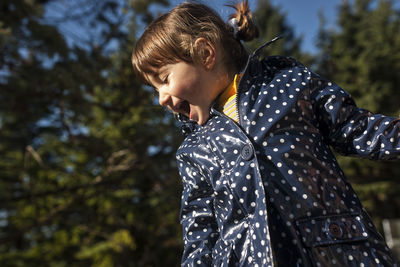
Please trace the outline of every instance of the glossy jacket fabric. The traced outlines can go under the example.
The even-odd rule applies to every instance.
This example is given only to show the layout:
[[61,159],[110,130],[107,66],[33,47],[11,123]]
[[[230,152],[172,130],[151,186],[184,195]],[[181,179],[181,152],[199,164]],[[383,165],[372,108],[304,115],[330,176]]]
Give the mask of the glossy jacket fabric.
[[184,251],[181,266],[391,266],[395,264],[385,243],[371,221],[344,175],[331,151],[330,146],[343,154],[379,159],[396,159],[400,152],[400,119],[376,115],[356,107],[349,94],[335,84],[316,75],[292,58],[274,56],[259,61],[260,49],[251,55],[239,84],[237,101],[240,126],[213,108],[209,120],[202,126],[186,121],[184,126],[187,136],[177,152],[178,165],[183,184],[181,223],[183,227]]

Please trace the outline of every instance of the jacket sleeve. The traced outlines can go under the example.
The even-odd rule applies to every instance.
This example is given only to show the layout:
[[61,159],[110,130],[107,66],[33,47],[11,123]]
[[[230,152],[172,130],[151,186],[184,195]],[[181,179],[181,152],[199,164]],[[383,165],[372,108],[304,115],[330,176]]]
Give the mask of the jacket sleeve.
[[183,191],[180,216],[183,232],[184,249],[182,257],[182,266],[212,266],[212,250],[219,234],[213,206],[214,192],[211,185],[208,182],[201,167],[192,162],[188,156],[178,155],[177,158],[179,171],[182,179],[183,187]]
[[314,73],[310,73],[310,87],[311,91],[310,95],[312,106],[319,124],[319,128],[322,132],[328,143],[333,146],[335,150],[344,155],[353,155],[378,160],[395,159],[400,157],[400,119],[379,114],[374,114],[364,109],[358,108],[350,95],[337,85],[329,81],[322,78]]

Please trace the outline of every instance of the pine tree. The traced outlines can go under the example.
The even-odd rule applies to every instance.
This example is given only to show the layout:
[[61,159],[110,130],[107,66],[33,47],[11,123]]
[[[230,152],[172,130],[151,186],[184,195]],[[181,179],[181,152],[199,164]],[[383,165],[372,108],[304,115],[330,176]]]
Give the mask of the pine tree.
[[[124,1],[103,0],[99,1],[51,1],[3,1],[0,10],[0,40],[2,69],[0,99],[0,201],[0,266],[174,266],[178,264],[181,250],[180,229],[178,221],[180,185],[173,155],[180,140],[173,118],[155,105],[153,92],[140,84],[133,74],[130,57],[138,27],[134,22],[141,16],[148,20],[150,3],[132,0],[133,9]],[[51,4],[54,9],[64,12],[61,18],[48,18],[46,12]],[[78,33],[86,30],[87,34]]]
[[254,17],[257,25],[258,25],[260,32],[259,38],[254,41],[250,42],[249,46],[251,51],[268,41],[278,36],[282,36],[283,38],[263,51],[263,56],[278,55],[294,57],[306,65],[309,65],[314,61],[311,55],[302,52],[300,48],[301,46],[302,38],[295,35],[294,31],[287,21],[286,17],[279,6],[275,6],[268,0],[258,0],[255,8],[254,9]]

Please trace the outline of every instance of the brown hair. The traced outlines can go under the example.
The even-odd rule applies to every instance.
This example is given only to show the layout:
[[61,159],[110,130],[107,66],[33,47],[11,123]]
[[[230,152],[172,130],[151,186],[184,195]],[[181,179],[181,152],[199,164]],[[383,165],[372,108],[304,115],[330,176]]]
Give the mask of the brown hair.
[[164,65],[183,61],[189,63],[198,63],[203,50],[193,46],[195,42],[200,36],[206,39],[216,46],[223,47],[223,63],[231,69],[236,72],[242,69],[247,60],[248,54],[239,40],[249,41],[258,36],[258,30],[252,18],[252,16],[247,0],[246,0],[231,7],[235,8],[237,12],[229,17],[236,19],[236,35],[233,27],[229,24],[224,22],[221,18],[214,10],[207,6],[202,4],[185,2],[177,6],[169,12],[161,16],[148,25],[141,37],[137,42],[132,54],[132,61],[133,67],[136,73],[143,82],[150,84],[148,80],[147,76],[155,73],[157,69]]

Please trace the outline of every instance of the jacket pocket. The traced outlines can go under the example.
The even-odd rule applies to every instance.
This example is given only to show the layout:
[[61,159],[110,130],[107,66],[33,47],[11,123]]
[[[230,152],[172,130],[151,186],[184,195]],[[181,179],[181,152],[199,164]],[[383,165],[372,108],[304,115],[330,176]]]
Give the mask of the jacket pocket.
[[343,214],[315,217],[297,220],[296,224],[300,233],[302,240],[307,247],[313,247],[352,242],[368,240],[368,234],[361,215],[357,213],[349,213]]

